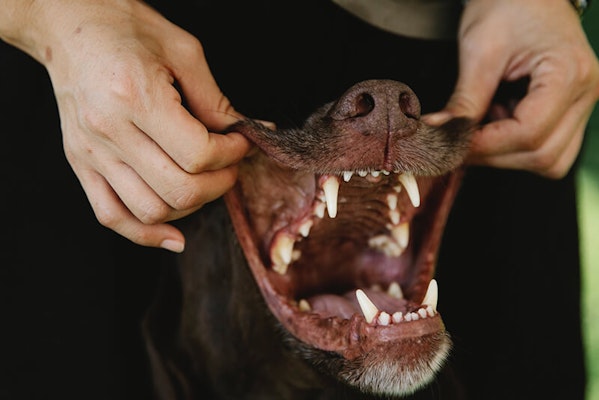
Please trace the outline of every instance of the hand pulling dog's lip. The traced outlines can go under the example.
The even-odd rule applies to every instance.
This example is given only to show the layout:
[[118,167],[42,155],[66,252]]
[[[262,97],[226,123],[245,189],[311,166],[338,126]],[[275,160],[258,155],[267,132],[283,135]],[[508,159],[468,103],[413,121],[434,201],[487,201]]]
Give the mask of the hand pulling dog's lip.
[[[451,343],[436,307],[436,281],[432,281],[437,253],[444,227],[463,172],[462,163],[469,146],[472,124],[467,119],[453,119],[438,127],[430,127],[420,120],[420,104],[410,88],[398,81],[373,80],[357,83],[334,102],[328,103],[311,115],[301,129],[274,130],[250,119],[231,125],[229,131],[242,132],[263,151],[241,163],[239,183],[224,197],[237,235],[255,279],[271,311],[282,325],[312,353],[337,354],[334,370],[338,378],[369,392],[406,395],[430,381],[448,353]],[[386,290],[399,286],[403,292],[399,300],[375,293],[374,286],[381,286]],[[370,296],[377,302],[382,298],[387,305],[370,309]],[[346,292],[355,293],[349,301]],[[382,364],[386,372],[380,377]]]

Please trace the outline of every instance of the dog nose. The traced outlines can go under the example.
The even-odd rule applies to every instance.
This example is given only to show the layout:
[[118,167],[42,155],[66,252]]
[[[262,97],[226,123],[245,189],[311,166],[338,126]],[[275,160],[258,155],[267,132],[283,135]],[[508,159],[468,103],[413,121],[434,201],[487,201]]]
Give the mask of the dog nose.
[[367,118],[371,123],[374,119],[378,125],[384,121],[389,122],[394,121],[393,128],[400,128],[405,119],[416,120],[420,118],[420,102],[412,90],[406,85],[400,82],[388,80],[370,80],[356,84],[343,94],[331,111],[330,115],[334,120],[339,120]]

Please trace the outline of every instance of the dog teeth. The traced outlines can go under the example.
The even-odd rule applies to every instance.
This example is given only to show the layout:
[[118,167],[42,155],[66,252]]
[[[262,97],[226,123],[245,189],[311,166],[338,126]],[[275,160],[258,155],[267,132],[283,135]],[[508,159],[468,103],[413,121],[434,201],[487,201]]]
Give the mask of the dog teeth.
[[406,189],[406,191],[411,202],[414,207],[419,207],[420,203],[420,197],[418,187],[416,180],[412,174],[408,173],[401,173],[398,178],[401,183]]
[[305,299],[301,299],[298,304],[299,310],[303,312],[309,312],[312,310],[310,305],[308,301]]
[[337,214],[337,204],[339,185],[339,181],[337,177],[333,176],[329,176],[322,185],[324,191],[327,210],[328,214],[330,218],[335,218]]
[[360,288],[356,292],[356,296],[362,312],[365,318],[368,323],[372,323],[379,312],[378,308],[374,304]]
[[307,219],[299,226],[298,231],[302,237],[308,237],[309,234],[314,222],[313,221],[312,219]]
[[423,300],[422,303],[423,305],[431,307],[433,311],[436,311],[438,300],[438,285],[435,279],[432,279],[430,282]]
[[[424,300],[418,309],[404,313],[397,311],[391,314],[385,311],[380,311],[363,290],[357,289],[355,293],[362,313],[367,323],[374,325],[387,326],[404,322],[416,321],[436,316],[436,308],[438,288],[436,280],[432,279],[430,283]],[[404,298],[400,285],[396,282],[392,282],[388,287],[387,291],[387,295],[396,299],[400,300]]]
[[408,245],[409,239],[409,225],[408,221],[403,223],[395,226],[391,229],[392,236],[401,248],[405,249]]
[[353,171],[344,171],[343,174],[343,180],[348,183],[353,175]]
[[389,193],[386,198],[386,200],[388,207],[391,211],[393,211],[397,209],[398,199],[398,195],[394,193]]
[[271,258],[272,266],[273,270],[282,275],[286,273],[289,265],[293,259],[293,248],[295,241],[294,237],[286,234],[279,234],[276,238],[274,244],[271,249]]
[[318,201],[317,201],[315,205],[314,204],[313,212],[315,216],[321,219],[323,218],[325,214],[326,204],[322,202]]
[[387,294],[392,297],[396,299],[403,299],[403,294],[400,285],[396,282],[392,282],[389,286],[387,290]]

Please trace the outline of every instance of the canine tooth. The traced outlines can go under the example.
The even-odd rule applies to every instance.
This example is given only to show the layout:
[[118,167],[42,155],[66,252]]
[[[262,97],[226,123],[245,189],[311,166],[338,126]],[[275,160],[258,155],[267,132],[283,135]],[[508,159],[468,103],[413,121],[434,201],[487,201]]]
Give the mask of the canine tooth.
[[389,314],[385,312],[381,312],[377,319],[377,321],[380,325],[385,326],[389,325],[391,318]]
[[365,318],[368,323],[372,323],[379,311],[378,309],[361,289],[356,289],[356,296],[362,312]]
[[419,207],[420,203],[420,197],[418,188],[416,180],[412,174],[408,173],[403,173],[399,175],[399,180],[406,189],[409,198],[411,202],[414,207]]
[[392,319],[394,323],[399,323],[403,321],[403,313],[401,312],[396,312],[392,314]]
[[271,251],[271,258],[273,265],[273,269],[277,272],[282,275],[286,273],[288,266],[291,262],[293,257],[293,247],[295,242],[294,238],[289,235],[284,234],[276,236],[275,243]]
[[400,220],[400,214],[398,210],[394,209],[389,211],[389,216],[391,221],[393,225],[395,225],[399,224]]
[[438,285],[435,279],[432,279],[430,282],[428,287],[423,301],[422,302],[423,305],[430,306],[432,307],[433,311],[436,311],[438,300]]
[[300,311],[307,312],[311,311],[311,307],[308,301],[304,299],[301,299],[299,302],[298,306],[300,310]]
[[326,204],[322,202],[317,202],[315,206],[314,207],[314,215],[322,219],[324,216],[325,211],[326,207]]
[[353,175],[353,171],[344,171],[343,174],[343,180],[348,183]]
[[367,170],[358,170],[357,172],[360,177],[364,177],[367,176],[368,172]]
[[422,319],[423,319],[427,317],[427,313],[425,309],[424,308],[420,308],[417,312]]
[[326,202],[327,211],[330,218],[335,218],[337,213],[337,204],[339,184],[339,180],[334,176],[329,176],[323,184],[322,187],[324,191]]
[[409,223],[405,222],[401,224],[394,227],[391,231],[393,237],[402,248],[406,248],[409,242]]
[[392,282],[389,286],[387,290],[388,295],[397,299],[403,299],[403,294],[400,285],[396,282]]
[[298,230],[300,234],[304,237],[308,237],[310,231],[313,225],[313,220],[311,219],[307,219],[307,220],[303,222],[300,226]]
[[397,210],[398,198],[397,194],[393,193],[391,193],[387,195],[386,200],[388,206],[390,210]]

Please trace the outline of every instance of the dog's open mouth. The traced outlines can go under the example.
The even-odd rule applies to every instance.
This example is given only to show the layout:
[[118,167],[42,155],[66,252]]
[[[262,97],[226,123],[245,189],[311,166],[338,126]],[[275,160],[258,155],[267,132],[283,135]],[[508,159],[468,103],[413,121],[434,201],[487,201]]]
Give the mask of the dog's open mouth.
[[[311,349],[335,355],[334,371],[339,379],[370,392],[393,394],[410,393],[430,381],[441,366],[450,349],[450,340],[437,309],[438,290],[434,275],[436,257],[445,224],[462,175],[459,165],[467,147],[470,129],[467,121],[453,121],[438,129],[426,128],[419,119],[420,109],[414,95],[405,85],[390,81],[366,81],[351,88],[336,102],[328,104],[312,116],[301,130],[273,131],[251,121],[243,121],[233,128],[249,136],[263,151],[242,162],[238,186],[226,196],[227,205],[250,268],[271,311],[287,331]],[[315,149],[301,148],[294,142],[311,142]],[[401,117],[389,115],[397,112]]]

